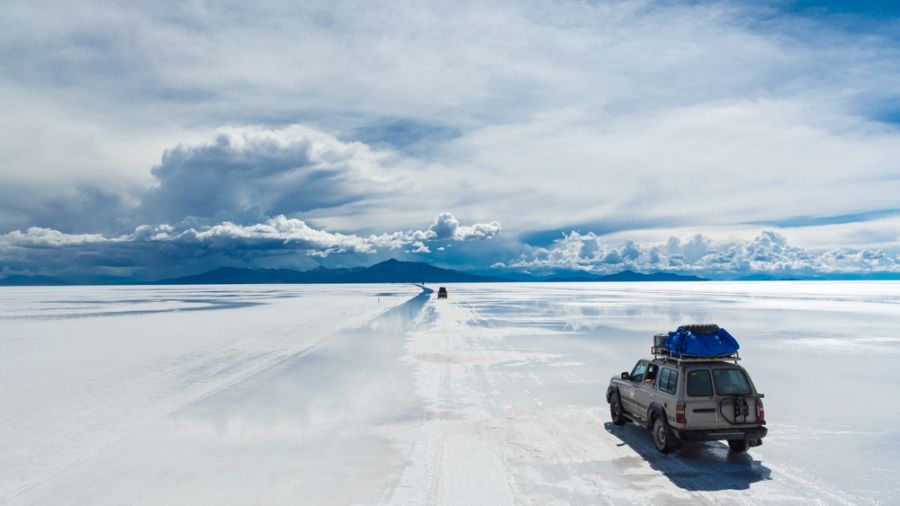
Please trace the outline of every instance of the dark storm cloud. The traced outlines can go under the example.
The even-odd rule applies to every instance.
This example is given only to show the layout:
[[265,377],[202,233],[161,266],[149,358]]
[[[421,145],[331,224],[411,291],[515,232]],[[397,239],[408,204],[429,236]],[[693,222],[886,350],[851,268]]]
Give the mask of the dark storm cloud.
[[247,127],[221,129],[211,141],[182,144],[166,151],[160,164],[151,170],[157,184],[136,197],[88,186],[77,187],[44,202],[30,202],[26,193],[7,192],[21,203],[22,213],[9,221],[15,228],[0,231],[0,277],[19,274],[66,276],[70,279],[85,280],[104,276],[125,279],[146,280],[228,264],[254,267],[280,257],[293,257],[293,266],[307,264],[309,258],[323,259],[335,255],[345,256],[351,264],[369,263],[382,252],[421,254],[430,252],[427,243],[438,240],[451,242],[480,241],[499,235],[500,222],[462,224],[449,212],[440,213],[428,228],[369,234],[343,233],[312,226],[296,216],[316,210],[331,213],[350,204],[359,212],[384,195],[398,196],[403,190],[402,177],[387,175],[381,161],[390,155],[358,142],[343,142],[332,136],[304,126],[296,125],[280,130]]
[[134,207],[134,199],[127,190],[122,190],[85,184],[74,187],[61,189],[48,196],[35,197],[41,193],[30,191],[29,185],[20,186],[12,185],[0,189],[0,233],[27,228],[32,226],[52,228],[69,233],[87,233],[91,232],[114,233],[131,225],[130,214]]
[[246,223],[279,214],[291,214],[324,208],[334,208],[377,196],[389,179],[378,174],[378,156],[362,143],[345,143],[301,125],[281,130],[224,129],[211,144],[181,145],[164,153],[161,164],[153,168],[152,173],[160,183],[146,194],[138,212],[141,221],[147,223],[173,223],[190,216],[225,219]]

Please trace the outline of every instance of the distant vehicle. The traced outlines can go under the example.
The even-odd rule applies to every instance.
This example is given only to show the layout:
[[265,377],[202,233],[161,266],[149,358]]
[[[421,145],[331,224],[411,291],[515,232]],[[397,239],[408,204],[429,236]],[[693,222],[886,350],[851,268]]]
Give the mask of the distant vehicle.
[[763,401],[745,369],[739,365],[738,343],[728,332],[716,325],[685,325],[672,332],[656,335],[651,350],[654,358],[639,360],[632,370],[610,380],[606,395],[613,424],[621,425],[629,420],[651,430],[655,446],[661,453],[667,453],[679,447],[683,441],[727,440],[732,452],[745,452],[750,447],[759,446],[767,433]]
[[440,299],[446,299],[448,296],[447,290],[445,287],[441,287],[438,289],[438,293],[437,298]]

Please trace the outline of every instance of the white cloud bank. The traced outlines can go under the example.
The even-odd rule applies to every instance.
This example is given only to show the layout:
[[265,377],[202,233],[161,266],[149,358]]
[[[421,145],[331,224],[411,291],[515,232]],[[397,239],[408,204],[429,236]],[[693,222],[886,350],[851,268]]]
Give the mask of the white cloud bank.
[[844,273],[900,272],[900,256],[873,249],[837,248],[814,252],[789,244],[785,237],[773,231],[764,231],[750,241],[716,241],[699,234],[684,240],[671,236],[664,244],[641,245],[631,241],[625,241],[617,245],[610,245],[607,238],[588,233],[571,232],[553,243],[549,248],[537,248],[530,254],[508,263],[498,264],[492,267],[521,269],[539,272],[566,269],[603,274],[615,273],[627,269],[643,272],[663,271],[718,276],[732,276],[765,273],[775,275],[806,275]]
[[105,236],[101,234],[69,234],[48,228],[32,227],[24,231],[13,231],[0,236],[0,261],[10,261],[28,251],[46,252],[67,247],[96,248],[98,254],[102,255],[104,246],[111,244],[120,247],[129,245],[146,246],[170,244],[185,248],[197,246],[219,252],[235,250],[242,254],[254,251],[300,251],[312,256],[322,257],[344,253],[373,254],[382,249],[391,250],[412,247],[412,252],[421,253],[431,252],[425,242],[436,240],[475,241],[492,239],[500,233],[501,227],[498,222],[475,224],[463,227],[449,211],[436,217],[431,227],[423,230],[410,230],[367,235],[337,233],[311,227],[302,220],[279,215],[260,223],[245,225],[228,222],[202,227],[178,227],[171,225],[141,225],[131,233],[118,236]]

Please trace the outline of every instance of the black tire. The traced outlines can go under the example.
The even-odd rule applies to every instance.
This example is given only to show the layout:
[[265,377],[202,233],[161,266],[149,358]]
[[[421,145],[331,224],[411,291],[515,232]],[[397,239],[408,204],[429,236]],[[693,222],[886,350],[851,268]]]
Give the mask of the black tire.
[[620,398],[618,393],[614,393],[610,398],[610,413],[612,422],[616,425],[622,425],[626,423],[626,419],[622,411],[622,406]]
[[657,417],[654,422],[652,428],[652,435],[654,444],[659,451],[664,454],[670,453],[676,447],[674,439],[670,432],[667,424],[662,417]]
[[728,444],[730,448],[730,450],[736,453],[742,453],[748,451],[749,444],[747,440],[728,440]]

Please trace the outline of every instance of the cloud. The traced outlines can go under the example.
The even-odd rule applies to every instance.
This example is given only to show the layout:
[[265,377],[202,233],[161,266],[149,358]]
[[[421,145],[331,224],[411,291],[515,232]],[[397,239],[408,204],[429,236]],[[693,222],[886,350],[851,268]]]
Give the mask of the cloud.
[[[389,144],[419,143],[422,136],[440,139],[421,155],[427,165],[425,196],[439,208],[500,218],[509,231],[558,227],[572,222],[678,218],[701,221],[772,220],[791,216],[865,211],[898,190],[859,180],[852,196],[824,198],[841,187],[840,173],[882,175],[898,162],[896,132],[871,113],[891,104],[900,72],[897,44],[875,32],[862,37],[827,24],[747,2],[561,2],[551,6],[516,0],[486,7],[479,1],[427,2],[412,10],[392,2],[371,2],[365,10],[347,2],[329,2],[327,6],[272,4],[242,8],[147,6],[137,9],[77,0],[63,4],[24,3],[7,13],[0,43],[11,49],[0,59],[4,76],[0,99],[17,109],[0,135],[0,152],[17,154],[5,170],[52,185],[48,172],[75,177],[93,163],[92,182],[146,171],[173,138],[199,140],[223,124],[260,124],[271,130],[299,122],[340,139],[396,137]],[[232,213],[254,207],[241,196],[259,195],[270,216],[299,208],[355,201],[359,188],[345,187],[335,195],[302,193],[299,199],[264,196],[272,181],[245,189],[226,176],[223,197],[200,186],[196,196],[174,185],[158,198],[196,216],[214,215],[221,207]],[[672,211],[676,196],[690,190],[706,194],[725,190],[734,198],[717,204],[717,218],[699,201]],[[187,164],[200,164],[204,155],[216,160],[215,145],[188,142]],[[369,215],[379,229],[400,213],[393,207]],[[800,188],[804,198],[784,199],[786,191],[816,175],[820,183]],[[157,221],[168,222],[182,218],[152,205]],[[46,126],[59,129],[46,138],[34,134]],[[764,188],[770,196],[757,198],[748,188]]]
[[412,245],[412,249],[407,252],[414,253],[431,253],[430,248],[421,241],[415,241]]
[[205,247],[225,250],[237,247],[244,249],[282,249],[307,251],[310,255],[325,256],[338,253],[370,253],[376,251],[372,241],[352,234],[333,233],[313,228],[301,220],[288,218],[283,215],[279,215],[262,223],[243,225],[227,222],[199,229],[191,228],[179,231],[168,225],[138,227],[130,239],[141,241],[174,242],[186,244],[199,244]]
[[280,130],[252,128],[222,128],[211,143],[180,145],[165,152],[161,164],[151,170],[159,184],[144,196],[139,212],[142,220],[152,222],[175,222],[188,216],[245,220],[280,214],[290,214],[326,208],[335,208],[368,199],[377,198],[386,184],[396,182],[384,175],[379,165],[379,155],[364,144],[356,142],[342,142],[331,136],[304,126],[296,125]]
[[30,248],[47,248],[91,244],[98,244],[128,240],[127,238],[109,238],[99,234],[73,234],[63,233],[56,230],[40,227],[30,227],[24,232],[16,230],[0,236],[0,245]]
[[[491,239],[499,233],[500,225],[496,222],[455,228],[465,231],[447,236],[438,236],[432,229],[422,230],[411,230],[362,236],[354,234],[334,233],[311,227],[302,220],[279,215],[260,223],[244,225],[229,222],[223,222],[215,225],[197,228],[192,227],[180,229],[170,225],[141,225],[130,234],[114,237],[108,237],[101,234],[70,234],[47,228],[31,227],[24,232],[16,230],[0,236],[0,245],[39,248],[48,248],[71,245],[98,244],[113,242],[161,242],[202,243],[215,246],[238,243],[253,244],[261,246],[276,245],[298,250],[308,250],[320,255],[349,252],[362,253],[374,252],[378,248],[397,249],[410,244],[422,252],[427,252],[423,241],[439,240],[472,241]],[[458,223],[451,213],[441,213],[436,220],[451,220]]]
[[[852,31],[830,22],[836,17],[797,16],[770,3],[623,0],[612,2],[425,2],[412,9],[404,3],[373,1],[362,10],[356,2],[247,4],[243,6],[126,4],[73,0],[69,2],[17,2],[0,19],[0,79],[2,178],[0,189],[0,234],[37,227],[69,234],[131,235],[139,225],[183,238],[145,242],[175,255],[192,252],[250,258],[263,252],[309,251],[420,250],[439,238],[472,241],[444,256],[487,265],[533,249],[507,240],[478,242],[498,235],[502,221],[505,238],[538,230],[618,231],[614,247],[590,240],[546,249],[562,261],[690,266],[727,258],[722,239],[804,216],[804,223],[825,223],[821,217],[873,217],[873,211],[895,208],[900,186],[900,139],[895,106],[900,73],[900,46],[894,37],[896,18],[869,19]],[[845,234],[828,224],[791,233],[791,244],[732,253],[794,263],[790,247],[803,247],[819,258],[824,251],[900,251],[896,227],[883,224]],[[447,208],[480,224],[463,225],[446,216],[419,230],[423,208],[429,216]],[[822,265],[881,265],[873,257],[831,255]],[[269,223],[280,215],[336,237],[319,236],[297,225]],[[104,245],[123,264],[128,242]],[[79,257],[104,262],[98,248]],[[673,245],[663,240],[670,235],[687,238]],[[642,238],[648,228],[663,241]],[[717,229],[697,239],[693,232]]]
[[100,232],[107,233],[114,232],[123,227],[128,228],[128,218],[137,201],[135,194],[139,194],[139,189],[129,185],[120,188],[94,185],[77,185],[52,190],[31,184],[21,184],[13,179],[9,184],[0,184],[0,233],[18,229],[24,229],[32,226],[57,229],[68,232],[81,233]]
[[750,241],[716,241],[698,234],[684,241],[672,236],[666,243],[642,246],[630,241],[611,246],[602,236],[572,232],[559,239],[550,248],[538,248],[529,256],[524,256],[501,267],[517,269],[552,271],[558,269],[568,269],[607,274],[629,269],[644,272],[666,271],[706,275],[716,277],[731,277],[756,273],[767,273],[781,275],[812,275],[826,273],[847,273],[900,272],[900,256],[889,254],[877,249],[838,248],[815,252],[789,244],[785,237],[773,231],[763,231]]
[[[461,227],[451,213],[442,213],[435,221],[451,221],[466,232],[439,238],[432,229],[401,231],[367,235],[336,233],[312,227],[302,220],[279,215],[259,223],[245,225],[229,222],[206,226],[140,225],[127,235],[105,236],[101,234],[71,234],[40,227],[32,227],[23,232],[18,230],[0,236],[0,263],[4,264],[6,274],[25,272],[53,273],[79,267],[91,272],[108,272],[110,267],[132,267],[128,275],[140,270],[142,263],[151,260],[149,266],[157,266],[167,260],[227,258],[253,262],[262,258],[297,253],[312,257],[323,258],[335,255],[362,255],[355,263],[369,263],[368,257],[383,251],[389,252],[405,249],[405,253],[426,254],[432,252],[426,242],[434,240],[479,241],[492,238],[500,231],[498,222]],[[471,233],[467,230],[481,230],[485,233]],[[123,257],[133,258],[131,262],[123,261]]]
[[459,227],[459,223],[451,213],[441,213],[435,218],[434,222],[430,228],[430,231],[433,232],[435,238],[441,239],[444,238],[450,238],[455,235]]
[[458,220],[449,212],[438,214],[429,230],[428,240],[449,239],[459,240],[461,241],[490,239],[499,234],[501,230],[501,226],[499,222],[495,221],[488,223],[481,223],[468,226],[461,226]]

